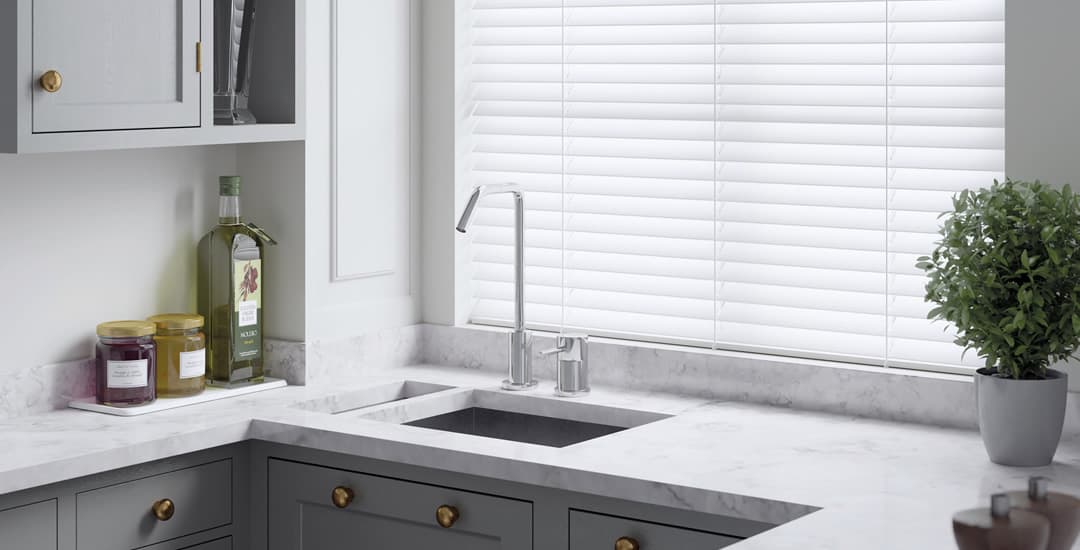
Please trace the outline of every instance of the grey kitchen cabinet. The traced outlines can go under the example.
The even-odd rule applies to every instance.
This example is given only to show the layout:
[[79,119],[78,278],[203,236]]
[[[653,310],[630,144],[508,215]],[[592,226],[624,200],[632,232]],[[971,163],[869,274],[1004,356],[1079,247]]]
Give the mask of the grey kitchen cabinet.
[[200,102],[201,64],[196,59],[201,46],[200,0],[115,0],[108,2],[87,2],[83,0],[33,0],[32,72],[38,79],[33,87],[33,131],[37,133],[182,127],[200,126]]
[[[241,443],[131,466],[12,493],[0,494],[0,550],[238,550],[251,549],[249,480],[250,462],[249,444]],[[170,501],[168,507],[154,506],[166,500]]]
[[448,550],[519,550],[533,547],[533,516],[530,502],[343,470],[281,460],[270,459],[267,467],[268,481],[268,550],[335,550],[344,546],[377,550],[411,550],[416,548],[433,547]]
[[79,550],[110,550],[133,549],[230,524],[232,520],[232,460],[227,459],[83,492],[76,494],[76,534]]
[[250,107],[258,124],[219,125],[214,122],[214,0],[4,0],[0,2],[0,43],[6,55],[0,56],[0,153],[32,153],[303,140],[304,136],[306,0],[277,0],[259,3],[252,46]]
[[644,550],[715,550],[735,543],[743,539],[708,532],[577,510],[570,510],[569,539],[569,550],[608,550],[614,547],[621,548],[615,543],[623,538],[623,547]]
[[57,503],[56,498],[44,501],[20,506],[0,511],[0,550],[57,550]]

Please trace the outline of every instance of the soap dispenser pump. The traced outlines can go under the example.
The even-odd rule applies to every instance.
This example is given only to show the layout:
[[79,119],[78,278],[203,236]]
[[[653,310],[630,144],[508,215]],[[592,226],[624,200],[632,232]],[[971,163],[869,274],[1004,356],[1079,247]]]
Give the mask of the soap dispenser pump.
[[1050,522],[1045,517],[1030,511],[1011,508],[1009,494],[999,493],[991,496],[991,505],[989,509],[981,508],[962,511],[953,515],[953,528],[955,539],[960,550],[1045,550],[1050,534]]

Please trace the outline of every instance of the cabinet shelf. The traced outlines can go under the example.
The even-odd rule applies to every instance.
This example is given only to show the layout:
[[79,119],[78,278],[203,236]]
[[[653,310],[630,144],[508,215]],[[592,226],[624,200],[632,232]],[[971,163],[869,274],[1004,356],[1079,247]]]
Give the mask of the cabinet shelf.
[[[35,153],[292,141],[304,140],[304,0],[282,0],[260,3],[255,26],[251,110],[262,123],[250,125],[215,125],[213,113],[213,0],[147,0],[133,13],[80,0],[16,0],[0,3],[0,45],[13,54],[0,58],[0,153]],[[62,86],[48,92],[38,80],[49,69],[63,74]],[[145,26],[130,18],[146,17]],[[139,75],[146,77],[143,81],[127,81]],[[72,10],[78,17],[61,16]],[[197,51],[201,51],[201,64],[196,62]]]

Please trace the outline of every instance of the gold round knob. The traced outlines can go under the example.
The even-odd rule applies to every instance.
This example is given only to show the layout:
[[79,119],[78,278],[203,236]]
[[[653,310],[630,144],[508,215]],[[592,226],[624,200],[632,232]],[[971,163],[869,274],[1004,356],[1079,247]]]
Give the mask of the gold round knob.
[[444,528],[451,528],[460,518],[460,514],[457,508],[449,505],[440,505],[436,511],[436,520],[439,525]]
[[621,537],[616,540],[614,546],[615,550],[640,550],[640,545],[636,539],[629,537]]
[[352,503],[355,497],[355,492],[351,489],[346,487],[338,486],[333,489],[332,494],[332,501],[335,506],[339,508],[346,508]]
[[152,506],[152,513],[159,521],[167,521],[171,519],[175,512],[174,502],[167,498],[154,502]]
[[55,93],[61,89],[63,81],[62,75],[57,70],[48,70],[40,76],[39,83],[41,88],[50,93]]

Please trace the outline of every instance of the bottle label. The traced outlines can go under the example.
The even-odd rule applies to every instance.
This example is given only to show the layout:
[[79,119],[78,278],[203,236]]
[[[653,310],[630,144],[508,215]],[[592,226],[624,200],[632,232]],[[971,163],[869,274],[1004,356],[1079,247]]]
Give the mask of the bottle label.
[[252,360],[260,357],[262,348],[261,335],[261,297],[262,287],[261,259],[233,261],[234,270],[235,292],[234,316],[235,320],[233,344],[234,344],[233,355],[236,361]]
[[147,387],[149,379],[148,366],[148,359],[120,361],[113,360],[107,361],[106,369],[107,383],[107,387],[111,389],[123,389]]
[[206,353],[204,349],[200,350],[179,353],[179,379],[185,379],[197,378],[205,376]]

